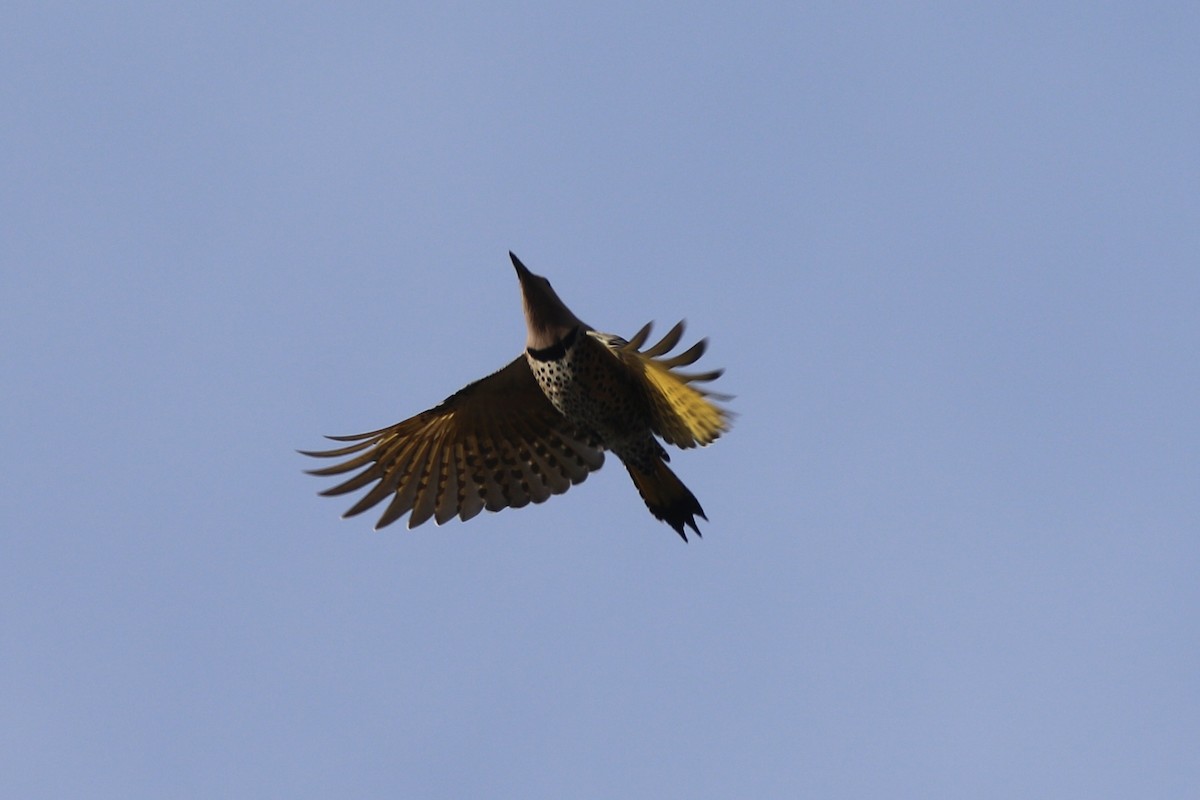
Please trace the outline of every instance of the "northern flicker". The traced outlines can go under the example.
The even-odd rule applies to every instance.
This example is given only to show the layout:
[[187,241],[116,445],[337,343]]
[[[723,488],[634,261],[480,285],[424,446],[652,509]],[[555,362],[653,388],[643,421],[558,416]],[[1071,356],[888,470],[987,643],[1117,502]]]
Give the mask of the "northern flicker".
[[679,322],[654,346],[641,350],[652,328],[648,323],[629,340],[594,330],[566,307],[545,278],[532,273],[510,252],[520,283],[527,326],[526,351],[507,366],[450,396],[438,406],[392,426],[365,434],[327,437],[352,444],[327,451],[300,451],[306,455],[350,459],[309,473],[318,476],[338,475],[362,468],[360,473],[320,494],[330,497],[375,485],[343,515],[353,516],[391,498],[375,528],[385,527],[409,511],[409,529],[433,518],[439,525],[456,516],[466,521],[485,509],[518,508],[560,494],[603,465],[605,449],[619,457],[650,511],[686,540],[685,524],[699,535],[695,516],[707,519],[697,499],[665,464],[670,458],[655,436],[681,448],[708,445],[729,428],[730,413],[708,399],[729,399],[692,385],[717,379],[723,370],[686,374],[675,369],[695,362],[706,350],[706,339],[675,356],[663,357],[679,343],[685,323]]

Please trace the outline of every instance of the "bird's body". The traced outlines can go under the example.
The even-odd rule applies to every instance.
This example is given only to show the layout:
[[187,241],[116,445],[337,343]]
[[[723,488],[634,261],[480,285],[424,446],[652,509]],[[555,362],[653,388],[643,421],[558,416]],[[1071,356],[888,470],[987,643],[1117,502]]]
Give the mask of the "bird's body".
[[527,359],[540,388],[557,411],[573,423],[596,433],[607,449],[627,463],[631,461],[649,469],[651,458],[657,458],[661,450],[651,432],[649,407],[629,371],[592,332],[581,332],[577,327],[563,342],[561,351],[547,354],[527,351]]
[[432,410],[378,432],[334,439],[356,442],[348,447],[306,454],[329,457],[357,455],[344,463],[312,472],[318,475],[340,474],[364,466],[364,471],[323,494],[339,494],[377,483],[346,515],[357,514],[388,497],[392,499],[376,527],[382,527],[410,510],[410,528],[432,517],[440,523],[456,515],[465,521],[479,512],[540,502],[583,480],[602,465],[604,449],[623,461],[650,511],[686,539],[684,524],[698,532],[694,516],[705,516],[697,500],[665,464],[669,458],[654,434],[683,448],[708,444],[728,428],[728,414],[690,383],[715,380],[720,371],[691,375],[674,371],[674,367],[695,362],[706,348],[703,340],[677,357],[658,359],[678,343],[684,324],[678,324],[657,344],[643,352],[638,349],[649,335],[649,324],[629,341],[593,330],[567,309],[544,278],[532,274],[510,254],[520,279],[528,331],[526,353],[500,371],[463,389]]

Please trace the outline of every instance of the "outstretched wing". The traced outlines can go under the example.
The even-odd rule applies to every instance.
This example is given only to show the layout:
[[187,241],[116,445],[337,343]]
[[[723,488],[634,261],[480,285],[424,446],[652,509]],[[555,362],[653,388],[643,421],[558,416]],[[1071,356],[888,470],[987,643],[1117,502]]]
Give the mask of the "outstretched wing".
[[644,389],[651,411],[652,429],[668,443],[684,448],[710,444],[729,428],[732,414],[708,399],[729,400],[728,396],[707,391],[691,384],[713,381],[724,372],[720,369],[699,373],[677,372],[676,367],[690,365],[699,359],[706,350],[707,340],[703,339],[685,351],[673,357],[661,358],[677,345],[684,331],[685,323],[681,320],[656,344],[644,350],[639,349],[649,336],[653,323],[647,323],[629,342],[614,336],[590,332],[628,366]]
[[344,516],[353,516],[391,498],[375,528],[386,526],[410,510],[409,529],[433,518],[440,524],[456,516],[466,521],[485,508],[492,511],[542,502],[580,482],[603,464],[604,454],[597,437],[572,425],[550,404],[537,383],[523,355],[495,373],[469,385],[434,408],[392,426],[369,433],[329,438],[354,444],[326,451],[300,451],[306,455],[333,458],[354,456],[335,466],[309,471],[316,476],[337,475],[364,468],[348,480],[321,493],[325,496],[341,495],[375,484]]

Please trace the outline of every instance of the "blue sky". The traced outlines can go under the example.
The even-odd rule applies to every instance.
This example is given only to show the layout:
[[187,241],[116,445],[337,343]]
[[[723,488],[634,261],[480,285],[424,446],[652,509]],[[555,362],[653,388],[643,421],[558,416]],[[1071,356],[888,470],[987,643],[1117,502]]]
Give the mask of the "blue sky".
[[[1200,543],[1200,322],[1200,13],[1192,4],[761,4],[482,5],[138,3],[92,5],[16,3],[0,24],[0,263],[4,546],[0,566],[0,785],[10,797],[1186,797],[1200,784]],[[542,506],[409,531],[338,519],[349,502],[323,499],[295,449],[321,447],[321,435],[370,431],[425,409],[519,354],[525,334],[509,248],[548,278],[580,318],[619,335],[686,317],[740,417],[714,447],[678,453],[671,463],[709,512],[704,538],[687,545],[649,516],[617,462]]]

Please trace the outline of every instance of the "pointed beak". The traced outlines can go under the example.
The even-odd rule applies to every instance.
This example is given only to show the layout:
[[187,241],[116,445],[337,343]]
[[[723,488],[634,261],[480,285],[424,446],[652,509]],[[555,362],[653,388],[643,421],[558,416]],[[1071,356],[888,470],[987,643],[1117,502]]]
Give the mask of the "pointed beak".
[[533,275],[525,266],[515,254],[510,251],[509,254],[512,262],[520,280],[523,282]]

